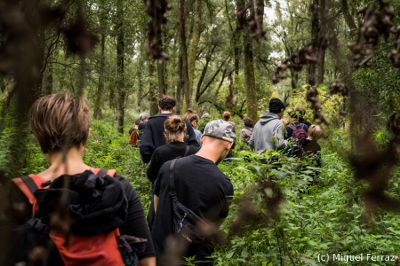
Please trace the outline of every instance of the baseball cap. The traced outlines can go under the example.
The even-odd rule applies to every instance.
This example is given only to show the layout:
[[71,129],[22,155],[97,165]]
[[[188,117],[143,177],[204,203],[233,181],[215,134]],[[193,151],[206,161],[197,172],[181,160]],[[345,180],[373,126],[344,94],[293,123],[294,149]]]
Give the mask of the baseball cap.
[[204,130],[204,136],[208,136],[224,140],[230,142],[234,142],[236,138],[236,136],[234,132],[233,131],[233,125],[223,120],[215,120],[208,122]]

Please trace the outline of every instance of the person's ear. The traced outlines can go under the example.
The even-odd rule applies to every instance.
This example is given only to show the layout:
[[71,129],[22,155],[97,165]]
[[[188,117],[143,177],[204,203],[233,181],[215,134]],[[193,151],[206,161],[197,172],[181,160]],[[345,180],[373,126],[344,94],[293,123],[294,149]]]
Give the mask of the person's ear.
[[232,147],[234,142],[228,142],[227,148],[229,151]]
[[172,112],[175,112],[176,107],[175,105],[172,109]]
[[204,139],[204,135],[201,135],[200,140],[201,145],[203,145]]
[[162,110],[160,106],[158,106],[158,109],[161,113]]

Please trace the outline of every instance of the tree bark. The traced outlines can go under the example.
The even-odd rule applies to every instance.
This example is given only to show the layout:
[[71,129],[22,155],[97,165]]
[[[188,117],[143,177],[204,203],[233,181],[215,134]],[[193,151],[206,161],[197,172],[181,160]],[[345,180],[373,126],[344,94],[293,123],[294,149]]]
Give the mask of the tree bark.
[[47,95],[52,93],[53,89],[53,64],[49,63],[48,63],[43,75],[42,86],[42,90],[43,94]]
[[117,35],[117,83],[118,99],[117,103],[118,117],[118,132],[122,134],[124,127],[124,123],[125,101],[126,95],[124,75],[124,54],[125,46],[124,42],[123,15],[124,15],[123,8],[123,0],[117,0],[117,23],[116,27]]
[[[320,28],[319,21],[319,14],[318,10],[319,6],[319,0],[312,0],[312,2],[310,6],[311,20],[311,38],[314,43],[314,45],[317,45],[318,37]],[[307,80],[310,85],[313,86],[316,84],[316,65],[318,65],[314,62],[311,62],[308,67],[308,71]],[[314,49],[318,49],[318,46],[317,48]]]
[[182,62],[182,72],[180,76],[182,80],[182,85],[183,83],[182,89],[185,96],[185,102],[184,100],[183,110],[188,107],[190,107],[189,81],[188,72],[188,59],[187,55],[186,34],[185,25],[186,21],[185,4],[185,0],[180,0],[178,1],[179,9],[179,36],[180,50],[180,54]]
[[149,102],[150,106],[149,107],[150,111],[150,115],[152,116],[158,113],[158,104],[157,97],[158,93],[156,85],[154,81],[154,73],[155,69],[154,64],[154,60],[150,57],[148,57],[148,63],[149,83]]
[[101,117],[101,102],[102,96],[104,89],[104,79],[105,59],[105,35],[103,32],[101,35],[101,49],[100,58],[99,75],[97,92],[95,101],[94,110],[94,118],[96,119],[100,119]]
[[165,81],[165,77],[164,73],[165,68],[165,64],[164,60],[161,60],[157,62],[157,66],[158,84],[158,94],[159,98],[161,98],[163,94],[164,95],[166,90]]
[[326,46],[327,35],[326,20],[326,16],[328,15],[326,11],[326,0],[320,0],[319,13],[320,22],[319,41],[319,49],[317,65],[317,79],[316,77],[317,84],[321,84],[324,82],[325,64],[325,57],[327,45]]
[[196,59],[198,47],[200,39],[201,31],[202,4],[202,0],[195,0],[195,7],[194,20],[193,33],[191,42],[189,50],[188,65],[188,78],[189,82],[188,91],[191,98],[191,102],[194,102],[196,98],[197,92],[193,85],[194,83],[194,76]]
[[245,83],[246,91],[247,111],[247,115],[252,119],[254,123],[258,121],[257,106],[256,87],[255,82],[254,69],[253,54],[252,39],[249,35],[247,29],[243,29],[243,43],[244,47],[243,51],[244,57],[244,69]]

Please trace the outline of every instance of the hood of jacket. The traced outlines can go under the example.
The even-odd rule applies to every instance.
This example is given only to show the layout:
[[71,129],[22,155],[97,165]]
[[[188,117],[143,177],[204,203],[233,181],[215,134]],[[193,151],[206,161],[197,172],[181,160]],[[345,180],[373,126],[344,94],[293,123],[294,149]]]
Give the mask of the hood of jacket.
[[261,125],[264,125],[273,120],[278,120],[280,119],[278,115],[273,113],[266,112],[261,115],[260,120],[259,120]]

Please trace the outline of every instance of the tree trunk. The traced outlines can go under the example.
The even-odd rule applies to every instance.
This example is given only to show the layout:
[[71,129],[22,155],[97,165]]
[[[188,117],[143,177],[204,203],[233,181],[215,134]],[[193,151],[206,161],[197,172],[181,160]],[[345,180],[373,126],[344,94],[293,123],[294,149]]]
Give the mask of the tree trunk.
[[103,32],[101,35],[101,48],[100,61],[99,76],[98,83],[98,87],[96,95],[94,110],[94,118],[96,119],[100,119],[101,117],[101,109],[100,104],[101,106],[101,100],[104,89],[104,79],[105,59],[105,35]]
[[195,101],[197,93],[196,89],[193,89],[194,79],[195,66],[198,47],[200,39],[201,29],[202,4],[202,0],[195,0],[195,6],[194,21],[193,34],[189,50],[188,67],[188,78],[189,82],[188,91],[191,98],[191,102],[193,103]]
[[178,1],[179,9],[179,35],[180,51],[180,55],[182,59],[182,75],[179,76],[182,80],[183,87],[182,87],[184,95],[185,95],[185,101],[183,106],[183,110],[185,110],[185,108],[190,107],[189,83],[188,70],[188,59],[187,55],[186,34],[185,25],[186,21],[185,4],[185,0],[180,0]]
[[243,29],[243,41],[244,47],[243,51],[244,57],[244,71],[246,91],[247,111],[247,115],[252,119],[254,123],[258,120],[256,91],[254,71],[253,54],[252,39],[249,35],[247,29]]
[[154,61],[149,55],[148,60],[148,64],[149,82],[148,80],[149,86],[149,102],[150,106],[149,107],[150,111],[150,115],[152,116],[158,113],[158,105],[157,96],[158,94],[156,85],[154,81],[154,73],[155,69],[154,65]]
[[178,69],[178,74],[179,78],[177,79],[176,98],[177,102],[176,107],[176,111],[179,115],[181,113],[182,109],[182,91],[184,86],[182,77],[183,73],[183,62],[182,55],[181,52],[179,56]]
[[166,91],[165,80],[164,69],[165,71],[165,64],[164,60],[161,60],[157,62],[157,66],[158,82],[158,95],[160,99],[163,96],[161,95],[165,95]]
[[124,119],[125,103],[126,93],[124,81],[124,48],[125,50],[124,41],[123,18],[124,13],[123,10],[123,0],[117,0],[117,23],[116,27],[117,35],[117,83],[118,99],[117,103],[118,117],[118,132],[122,134],[124,127]]
[[327,45],[326,46],[327,33],[326,22],[327,24],[326,18],[327,14],[326,5],[326,0],[320,0],[319,15],[320,21],[319,42],[319,51],[317,65],[317,79],[316,77],[317,84],[321,84],[324,82],[325,64],[325,57]]
[[[318,13],[319,7],[319,0],[312,0],[312,2],[310,6],[311,18],[311,38],[314,43],[314,45],[317,45],[317,42],[320,28],[319,21],[319,11]],[[313,87],[316,83],[316,63],[312,62],[311,62],[308,67],[308,74],[307,78],[308,82]]]
[[53,88],[53,64],[49,63],[47,63],[47,66],[43,74],[42,89],[43,94],[48,95],[48,94],[52,94]]

